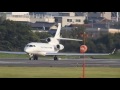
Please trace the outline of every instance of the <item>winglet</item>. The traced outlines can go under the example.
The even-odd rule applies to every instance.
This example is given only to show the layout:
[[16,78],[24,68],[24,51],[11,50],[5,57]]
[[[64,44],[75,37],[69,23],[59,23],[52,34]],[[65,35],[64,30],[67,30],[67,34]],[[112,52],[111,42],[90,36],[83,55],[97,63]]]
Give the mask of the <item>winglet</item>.
[[115,49],[109,54],[114,54],[114,53],[116,49],[115,47]]

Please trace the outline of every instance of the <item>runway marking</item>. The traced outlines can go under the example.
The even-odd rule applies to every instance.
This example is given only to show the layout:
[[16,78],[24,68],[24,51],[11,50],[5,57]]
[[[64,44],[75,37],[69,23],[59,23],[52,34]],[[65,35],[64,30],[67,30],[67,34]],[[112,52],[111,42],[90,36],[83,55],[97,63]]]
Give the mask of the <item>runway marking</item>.
[[23,62],[12,62],[0,61],[0,64],[4,64],[9,63],[7,64],[11,63],[14,64],[12,63],[17,63],[15,64],[20,63],[25,63]]

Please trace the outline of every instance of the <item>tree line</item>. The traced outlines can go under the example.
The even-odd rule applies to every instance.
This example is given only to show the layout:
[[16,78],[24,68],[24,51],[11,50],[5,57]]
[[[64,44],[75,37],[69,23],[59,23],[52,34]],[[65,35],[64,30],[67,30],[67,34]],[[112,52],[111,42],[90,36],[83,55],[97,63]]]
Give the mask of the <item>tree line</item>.
[[[100,38],[94,39],[96,38],[90,38],[88,33],[88,37],[86,37],[85,42],[86,46],[87,44],[88,50],[87,52],[96,53],[106,53],[110,52],[114,49],[117,48],[115,49],[120,49],[120,33],[114,33],[116,34],[109,33],[107,34],[101,34]],[[63,37],[67,37],[71,38],[82,39],[83,41],[83,37],[81,36],[85,31],[86,33],[86,31],[85,27],[80,27],[76,28],[70,31],[64,30],[63,31]],[[66,49],[65,47],[64,51],[71,52],[71,51],[75,52],[77,52],[75,51],[80,52],[80,45],[81,45],[85,44],[83,42],[69,41],[63,41],[61,42],[65,45]]]
[[0,50],[15,51],[23,51],[24,48],[27,43],[34,42],[40,42],[40,38],[50,36],[50,35],[46,33],[47,34],[39,33],[33,33],[31,30],[31,26],[28,26],[30,25],[25,23],[19,22],[17,22],[8,20],[4,20],[0,19]]

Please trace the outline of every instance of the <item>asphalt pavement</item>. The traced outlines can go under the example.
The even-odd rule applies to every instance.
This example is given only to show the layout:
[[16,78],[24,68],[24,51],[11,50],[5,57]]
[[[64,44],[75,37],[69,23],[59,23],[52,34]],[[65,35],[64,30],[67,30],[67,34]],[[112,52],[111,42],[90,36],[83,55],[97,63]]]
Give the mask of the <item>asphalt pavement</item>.
[[[25,67],[81,67],[83,66],[83,59],[63,59],[56,61],[55,61],[51,59],[42,59],[36,60],[20,59],[0,59],[0,66],[16,67],[22,67],[20,66]],[[85,66],[92,67],[120,67],[120,59],[86,59],[84,60],[85,62]]]

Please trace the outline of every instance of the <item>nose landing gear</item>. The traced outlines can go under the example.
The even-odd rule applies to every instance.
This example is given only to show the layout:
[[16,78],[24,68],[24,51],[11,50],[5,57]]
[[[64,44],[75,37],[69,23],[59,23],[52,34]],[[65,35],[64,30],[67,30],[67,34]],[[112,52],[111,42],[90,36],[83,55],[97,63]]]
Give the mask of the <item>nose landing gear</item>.
[[33,57],[33,60],[38,60],[38,55],[35,55],[29,54],[30,57],[29,60],[32,60]]

